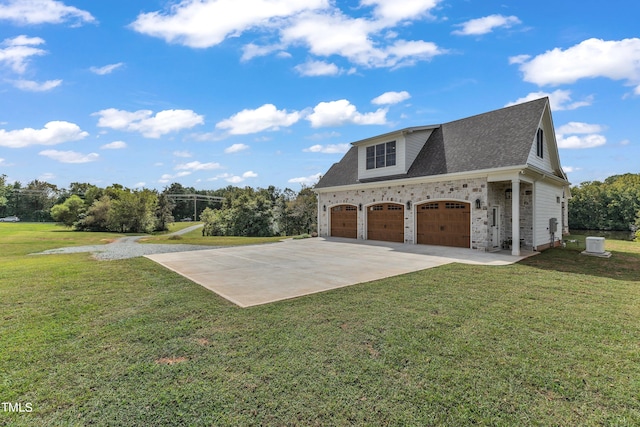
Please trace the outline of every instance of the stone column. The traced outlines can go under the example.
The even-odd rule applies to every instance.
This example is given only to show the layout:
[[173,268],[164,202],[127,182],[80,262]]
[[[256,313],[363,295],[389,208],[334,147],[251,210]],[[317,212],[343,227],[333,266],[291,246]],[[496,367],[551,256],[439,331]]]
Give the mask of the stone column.
[[518,176],[517,178],[512,180],[512,255],[516,256],[520,256],[520,181]]

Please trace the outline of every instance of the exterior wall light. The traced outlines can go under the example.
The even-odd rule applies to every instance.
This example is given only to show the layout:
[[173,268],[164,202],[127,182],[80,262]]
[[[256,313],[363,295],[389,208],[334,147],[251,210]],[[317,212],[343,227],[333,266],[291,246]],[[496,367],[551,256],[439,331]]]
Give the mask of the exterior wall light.
[[476,199],[475,204],[476,209],[480,209],[481,207],[481,201],[480,199]]
[[361,202],[358,206],[359,211],[362,211],[363,206]]
[[509,200],[510,199],[512,198],[512,190],[513,189],[509,188],[507,190],[506,188],[505,195],[505,199]]
[[406,204],[407,210],[411,210],[411,208],[412,204],[410,200],[406,202]]
[[326,212],[326,205],[323,205],[323,211]]

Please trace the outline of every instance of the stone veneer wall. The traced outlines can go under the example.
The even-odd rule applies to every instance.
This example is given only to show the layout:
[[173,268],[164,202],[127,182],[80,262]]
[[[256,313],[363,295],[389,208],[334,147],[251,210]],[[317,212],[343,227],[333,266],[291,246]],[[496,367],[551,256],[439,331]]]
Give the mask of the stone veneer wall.
[[[452,200],[465,201],[471,204],[471,245],[473,249],[486,250],[490,247],[490,237],[488,233],[487,199],[488,191],[486,177],[477,179],[451,180],[433,183],[402,185],[387,185],[383,187],[358,190],[339,191],[319,194],[319,236],[328,236],[330,231],[329,216],[331,207],[342,204],[363,205],[363,210],[358,212],[358,239],[364,239],[366,234],[365,209],[369,205],[386,202],[393,202],[403,204],[405,217],[405,243],[414,243],[415,215],[415,206],[425,202],[437,200]],[[481,208],[476,210],[475,203],[477,199],[481,199]],[[407,210],[406,201],[411,201],[411,210]],[[321,207],[326,206],[326,211]]]

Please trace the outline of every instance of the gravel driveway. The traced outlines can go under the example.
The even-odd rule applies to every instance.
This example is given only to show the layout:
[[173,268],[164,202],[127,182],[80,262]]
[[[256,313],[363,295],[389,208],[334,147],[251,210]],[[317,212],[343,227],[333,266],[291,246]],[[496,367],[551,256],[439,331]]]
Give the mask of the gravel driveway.
[[[51,249],[38,253],[31,254],[38,255],[61,254],[91,252],[94,258],[100,260],[117,260],[156,254],[190,251],[209,249],[215,249],[215,246],[179,244],[141,244],[136,241],[147,236],[129,236],[118,239],[112,243],[101,245],[92,245]],[[180,235],[202,227],[201,223],[170,234],[171,235]]]

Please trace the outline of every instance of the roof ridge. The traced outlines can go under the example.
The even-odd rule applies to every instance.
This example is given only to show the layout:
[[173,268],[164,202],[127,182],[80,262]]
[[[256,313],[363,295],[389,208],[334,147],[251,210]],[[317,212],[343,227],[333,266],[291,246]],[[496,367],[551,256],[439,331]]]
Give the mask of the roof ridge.
[[548,95],[537,99],[515,104],[500,108],[489,111],[488,112],[480,113],[462,118],[443,123],[440,126],[455,123],[461,121],[475,118],[495,113],[507,110],[526,107],[524,106],[534,103],[539,103],[544,100],[545,104],[549,99]]

